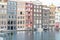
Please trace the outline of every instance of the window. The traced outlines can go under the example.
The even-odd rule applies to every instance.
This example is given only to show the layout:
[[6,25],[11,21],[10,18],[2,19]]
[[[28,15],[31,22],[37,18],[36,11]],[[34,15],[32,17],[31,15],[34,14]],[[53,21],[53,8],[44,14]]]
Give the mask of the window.
[[6,29],[6,26],[5,27]]
[[30,19],[30,16],[28,16],[28,19]]
[[22,12],[19,13],[22,14]]
[[2,8],[4,8],[4,5],[2,5]]
[[27,13],[30,14],[30,12]]
[[22,24],[22,21],[20,21],[20,24]]
[[24,17],[23,18],[24,20]]
[[31,6],[32,8],[32,5]]
[[32,24],[32,22],[29,23]]
[[14,29],[16,29],[16,26],[14,26]]
[[16,2],[13,2],[14,5],[16,5]]
[[13,24],[13,21],[11,21],[11,24]]
[[10,15],[9,18],[11,18]]
[[2,23],[3,25],[3,20]]
[[10,21],[8,21],[8,24],[10,24]]
[[8,26],[8,30],[10,30],[10,26]]
[[18,23],[19,25],[19,20]]
[[16,21],[14,21],[14,24],[16,24]]
[[47,14],[43,14],[46,16],[47,16]]
[[36,6],[33,7],[36,8]]
[[25,4],[28,5],[28,3]]
[[23,23],[24,25],[24,20]]
[[41,6],[40,7],[41,9]]
[[18,27],[19,29],[19,26]]
[[13,15],[12,18],[14,18]]
[[11,26],[11,30],[13,30],[13,26]]
[[36,7],[39,8],[39,6]]
[[19,27],[22,28],[22,26]]
[[18,15],[18,20],[20,18]]
[[40,11],[41,13],[41,10]]

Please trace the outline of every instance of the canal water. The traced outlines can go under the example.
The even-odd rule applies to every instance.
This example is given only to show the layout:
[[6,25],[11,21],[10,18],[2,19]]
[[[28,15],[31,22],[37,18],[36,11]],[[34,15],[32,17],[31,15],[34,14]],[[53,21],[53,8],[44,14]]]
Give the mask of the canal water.
[[60,32],[58,31],[41,31],[43,32],[35,31],[18,31],[16,32],[0,32],[0,40],[60,40]]

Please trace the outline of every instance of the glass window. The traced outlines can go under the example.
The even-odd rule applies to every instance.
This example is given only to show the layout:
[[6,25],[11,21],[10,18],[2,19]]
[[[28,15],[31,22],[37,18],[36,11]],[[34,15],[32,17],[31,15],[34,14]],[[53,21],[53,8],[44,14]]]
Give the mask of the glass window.
[[22,21],[20,21],[20,24],[22,24]]
[[14,18],[14,16],[11,17]]
[[27,13],[30,14],[30,12]]
[[14,5],[16,5],[16,2],[13,2]]
[[41,6],[40,7],[41,9]]
[[36,6],[33,7],[36,8]]
[[18,20],[20,18],[18,15]]
[[14,24],[16,24],[16,21],[14,21]]
[[19,27],[22,28],[22,26]]
[[28,19],[30,19],[30,16],[28,16]]
[[36,7],[39,8],[39,6]]
[[46,16],[47,16],[47,14],[43,14]]
[[8,21],[8,24],[10,24],[10,21]]
[[13,3],[14,2],[10,1],[10,5],[13,5]]
[[11,21],[11,24],[13,24],[13,21]]
[[4,8],[4,5],[2,5],[2,8]]
[[22,14],[22,12],[19,13]]
[[3,20],[2,23],[3,25]]
[[39,10],[36,11],[39,12]]
[[32,8],[32,5],[31,6]]
[[32,22],[29,23],[32,24]]
[[10,2],[6,3],[9,5],[10,5]]
[[24,20],[23,23],[24,25]]
[[10,15],[9,18],[11,18]]
[[18,23],[19,25],[19,20]]
[[18,27],[19,29],[19,26]]
[[40,11],[41,13],[41,10]]
[[23,18],[24,20],[24,17]]
[[14,26],[14,29],[16,29],[16,26]]
[[8,26],[8,30],[10,30],[10,26]]
[[5,27],[6,29],[6,26]]
[[11,26],[11,30],[13,30],[13,26]]

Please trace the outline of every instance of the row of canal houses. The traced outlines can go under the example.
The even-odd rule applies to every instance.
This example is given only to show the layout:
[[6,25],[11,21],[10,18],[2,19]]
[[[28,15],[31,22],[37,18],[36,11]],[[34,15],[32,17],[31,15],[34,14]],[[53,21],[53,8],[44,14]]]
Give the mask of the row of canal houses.
[[[55,22],[55,18],[57,20],[55,17],[56,15],[54,14],[57,14],[55,5],[51,4],[50,6],[44,5],[39,1],[26,1],[12,0],[1,0],[0,3],[0,30],[5,30],[3,31],[10,30],[31,30],[35,29],[39,30],[44,29],[54,29],[56,27],[56,23],[58,22]],[[58,6],[58,8],[59,8],[59,7]],[[59,14],[59,16],[60,16],[60,15]]]

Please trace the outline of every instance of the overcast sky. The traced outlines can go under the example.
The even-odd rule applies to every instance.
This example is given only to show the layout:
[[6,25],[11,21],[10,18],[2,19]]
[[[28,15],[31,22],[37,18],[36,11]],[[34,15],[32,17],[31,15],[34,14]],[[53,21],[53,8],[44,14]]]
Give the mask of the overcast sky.
[[[59,6],[60,6],[60,0],[38,0],[42,2],[42,4],[44,4],[49,5],[53,3],[54,5]],[[22,0],[25,1],[36,1],[34,0]]]

